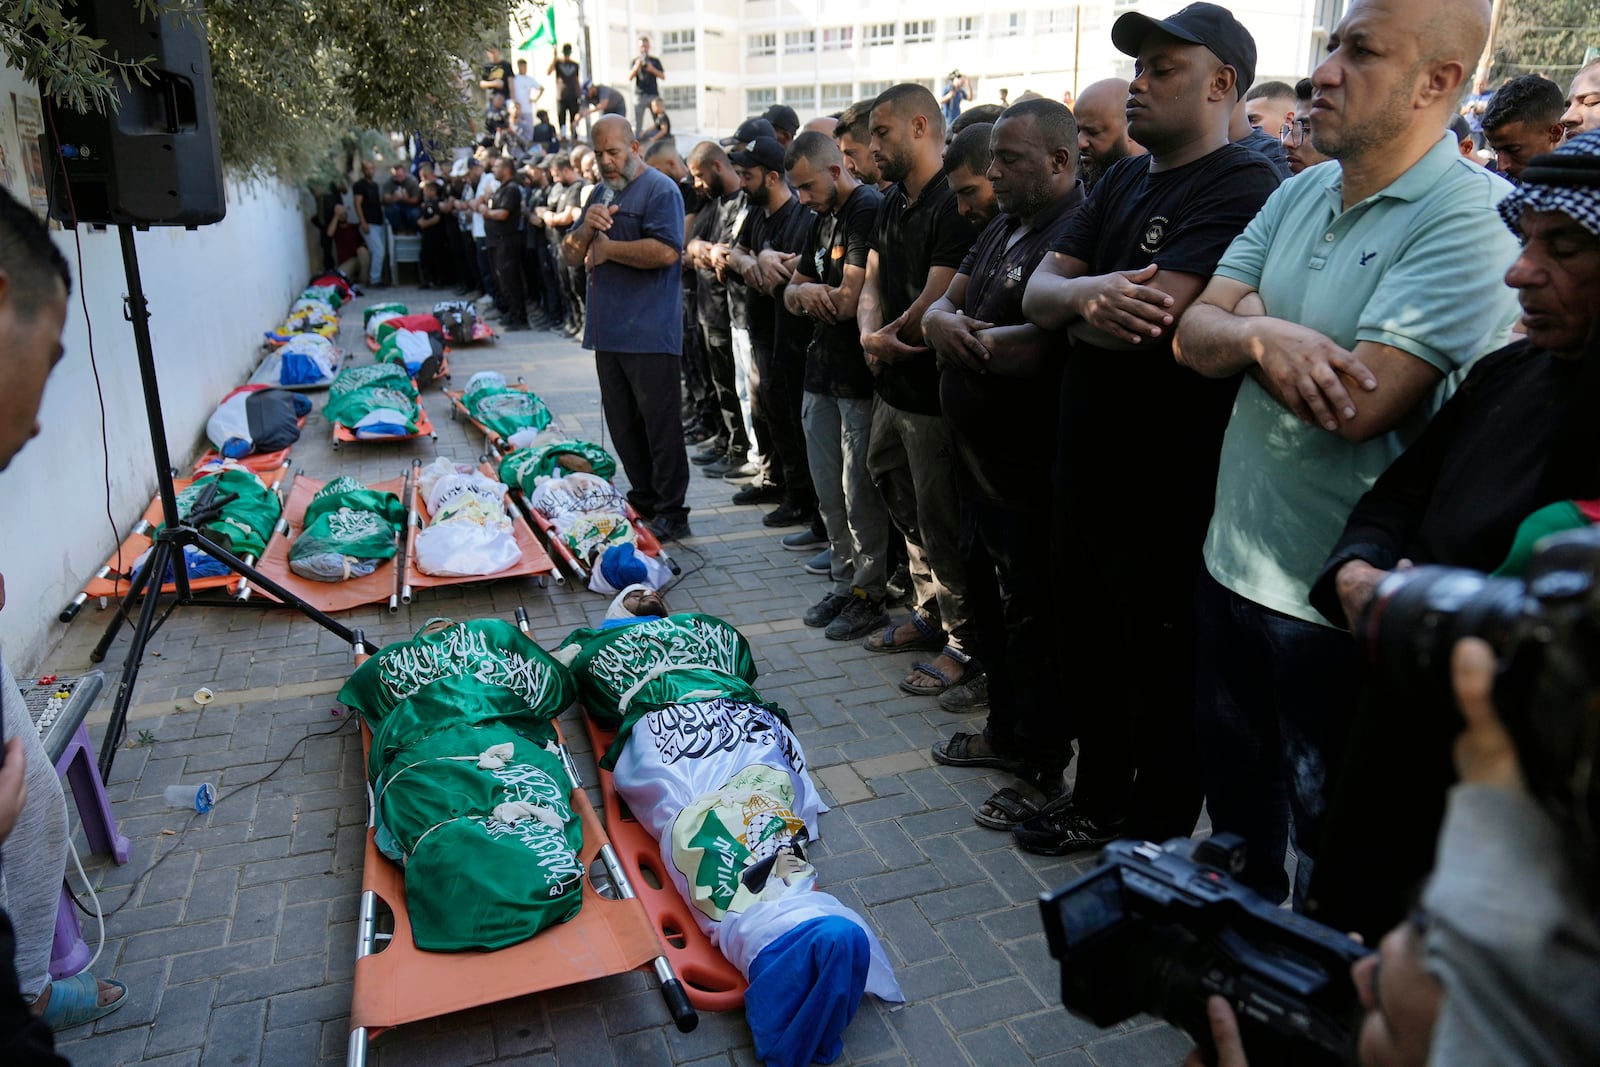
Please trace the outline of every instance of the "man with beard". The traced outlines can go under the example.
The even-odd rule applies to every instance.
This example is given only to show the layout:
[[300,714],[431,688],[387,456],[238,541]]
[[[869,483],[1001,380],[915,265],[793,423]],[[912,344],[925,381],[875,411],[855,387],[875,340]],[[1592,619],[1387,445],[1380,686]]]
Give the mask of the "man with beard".
[[584,264],[588,278],[583,347],[594,350],[604,412],[631,487],[627,496],[658,538],[671,541],[691,535],[684,500],[688,482],[688,463],[679,416],[682,315],[678,273],[683,246],[684,204],[675,182],[644,163],[627,117],[607,115],[594,122],[592,139],[601,179],[588,199],[582,221],[562,242],[563,259],[570,265]]
[[1297,854],[1294,901],[1303,908],[1327,801],[1355,703],[1359,673],[1350,639],[1311,606],[1308,591],[1358,498],[1418,434],[1449,390],[1451,376],[1508,336],[1517,304],[1497,272],[1515,257],[1516,243],[1495,214],[1507,185],[1460,156],[1455,137],[1444,132],[1489,31],[1488,0],[1356,0],[1329,38],[1329,55],[1315,72],[1310,131],[1316,147],[1339,164],[1311,169],[1283,187],[1232,246],[1178,330],[1177,359],[1210,378],[1243,379],[1227,427],[1196,605],[1202,639],[1197,726],[1207,806],[1215,831],[1238,833],[1249,845],[1242,879],[1276,902],[1290,890],[1283,857],[1291,835]]
[[[991,160],[986,169],[1001,213],[988,224],[945,293],[923,317],[924,335],[941,360],[941,402],[955,452],[965,560],[987,675],[991,710],[982,735],[992,750],[1021,768],[1019,787],[1000,789],[975,814],[980,825],[1007,830],[1061,792],[1074,734],[1070,713],[1061,708],[1056,631],[1050,593],[1050,499],[1039,490],[1034,470],[1017,456],[1054,456],[1061,361],[1050,351],[1058,341],[1026,320],[1021,305],[1028,280],[1054,241],[1059,240],[1085,199],[1073,166],[1078,133],[1071,110],[1043,98],[1013,104],[993,127]],[[972,747],[973,736],[959,733],[934,747],[934,760],[959,764]]]
[[820,214],[783,296],[787,306],[815,323],[806,356],[802,416],[809,465],[829,549],[831,588],[803,617],[807,625],[824,628],[829,640],[858,640],[883,623],[889,521],[882,500],[866,466],[872,418],[873,381],[861,348],[856,313],[864,281],[872,230],[882,198],[875,188],[860,183],[848,169],[834,141],[819,132],[801,133],[785,160],[798,200]]
[[1080,749],[1074,799],[1015,828],[1023,848],[1047,855],[1096,848],[1117,835],[1159,841],[1191,833],[1202,798],[1192,741],[1195,640],[1192,594],[1215,482],[1218,450],[1236,383],[1208,381],[1172,363],[1170,329],[1210,276],[1218,259],[1279,183],[1276,173],[1262,155],[1228,142],[1230,113],[1253,78],[1256,52],[1250,33],[1224,8],[1199,2],[1160,22],[1134,12],[1118,18],[1111,35],[1116,48],[1138,59],[1128,91],[1129,132],[1149,153],[1123,159],[1101,175],[1093,194],[1028,282],[1023,309],[1035,325],[1069,332],[1060,388],[1053,557],[1061,563],[1064,676],[1072,679]]
[[1096,82],[1083,90],[1073,111],[1078,131],[1077,147],[1079,155],[1078,172],[1085,184],[1092,188],[1099,178],[1117,162],[1126,156],[1143,154],[1146,149],[1129,138],[1126,111],[1128,92],[1128,82],[1114,78]]
[[864,100],[851,105],[842,112],[834,129],[834,136],[849,170],[860,182],[884,191],[890,183],[883,180],[870,149],[870,114],[874,100]]
[[1568,139],[1588,131],[1600,128],[1600,58],[1590,62],[1580,69],[1574,77],[1565,101],[1566,109],[1559,119]]
[[706,140],[693,148],[687,163],[696,185],[708,203],[696,216],[686,249],[686,257],[697,272],[696,311],[705,345],[710,379],[716,396],[719,422],[712,427],[717,433],[704,450],[693,458],[695,462],[724,462],[724,470],[744,467],[751,444],[738,400],[728,287],[717,268],[716,248],[726,247],[735,239],[744,199],[738,178],[722,146]]
[[776,138],[761,136],[729,154],[751,206],[729,260],[751,290],[748,311],[756,381],[752,381],[771,429],[776,464],[781,468],[784,494],[779,506],[764,517],[763,524],[772,528],[811,524],[817,507],[808,464],[800,417],[805,365],[805,350],[811,334],[809,322],[784,308],[782,294],[815,219],[815,213],[800,204],[786,181],[783,149]]
[[991,160],[990,141],[993,123],[975,123],[963,129],[951,141],[944,152],[943,167],[961,214],[976,230],[982,230],[1000,211],[988,174]]
[[882,93],[870,110],[870,146],[883,178],[895,182],[885,197],[876,224],[858,316],[863,351],[876,378],[869,465],[895,523],[906,540],[913,591],[911,618],[867,639],[867,649],[885,654],[920,649],[938,652],[926,663],[916,663],[899,688],[914,695],[937,695],[959,684],[968,671],[972,631],[959,548],[958,513],[948,427],[939,408],[939,367],[922,337],[921,316],[945,291],[976,237],[976,230],[960,214],[942,166],[943,117],[933,93],[921,85],[904,82]]

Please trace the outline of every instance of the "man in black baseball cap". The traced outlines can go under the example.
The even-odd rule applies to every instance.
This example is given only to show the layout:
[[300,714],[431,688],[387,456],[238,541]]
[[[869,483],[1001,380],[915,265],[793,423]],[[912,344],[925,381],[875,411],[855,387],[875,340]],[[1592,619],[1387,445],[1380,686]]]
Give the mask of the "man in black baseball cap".
[[737,129],[732,137],[722,139],[721,143],[725,148],[734,149],[747,146],[757,138],[764,137],[776,139],[777,135],[772,123],[762,116],[747,118]]
[[775,104],[768,108],[763,117],[769,122],[776,132],[775,137],[786,150],[799,130],[800,124],[798,116],[794,109],[784,104]]
[[1181,41],[1205,46],[1225,65],[1233,68],[1236,75],[1235,92],[1241,100],[1254,80],[1257,56],[1255,43],[1249,31],[1226,9],[1211,3],[1196,2],[1167,18],[1159,20],[1138,12],[1129,12],[1119,17],[1113,25],[1111,35],[1114,46],[1125,54],[1137,57],[1150,33],[1161,33]]
[[762,520],[769,528],[808,525],[814,520],[817,504],[807,456],[801,413],[806,348],[812,334],[810,321],[787,311],[781,296],[816,220],[815,212],[801,204],[786,180],[786,152],[775,138],[759,135],[748,146],[729,152],[751,206],[728,260],[749,288],[748,317],[753,359],[750,381],[754,417],[757,410],[766,422],[775,462],[769,476],[784,487],[779,507]]
[[783,175],[784,169],[785,153],[780,143],[774,137],[764,135],[753,138],[744,147],[732,149],[729,153],[729,158],[736,166],[745,168],[758,167]]

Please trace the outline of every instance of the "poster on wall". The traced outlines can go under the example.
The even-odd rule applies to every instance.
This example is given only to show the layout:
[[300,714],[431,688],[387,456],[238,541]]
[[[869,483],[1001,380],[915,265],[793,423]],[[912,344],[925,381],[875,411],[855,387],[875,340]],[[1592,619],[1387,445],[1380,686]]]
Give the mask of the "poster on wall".
[[[13,92],[11,96],[15,130],[20,157],[20,169],[25,176],[27,200],[38,217],[46,218],[48,214],[48,199],[43,161],[39,140],[43,129],[42,114],[38,97]],[[13,190],[20,200],[23,193]]]

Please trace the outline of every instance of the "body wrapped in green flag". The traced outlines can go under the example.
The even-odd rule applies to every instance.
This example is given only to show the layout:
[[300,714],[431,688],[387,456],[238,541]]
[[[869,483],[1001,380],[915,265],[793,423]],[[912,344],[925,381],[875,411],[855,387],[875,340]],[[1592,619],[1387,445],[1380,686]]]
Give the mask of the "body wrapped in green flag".
[[493,620],[460,623],[434,619],[410,640],[386,646],[353,673],[338,698],[360,713],[373,734],[367,772],[374,794],[375,831],[380,848],[405,867],[407,905],[417,946],[430,951],[493,949],[524,941],[546,926],[572,918],[581,903],[581,828],[569,804],[569,783],[555,749],[552,721],[576,695],[570,674],[511,624]]
[[592,473],[606,480],[613,478],[616,471],[616,461],[604,448],[591,442],[575,440],[555,440],[514,451],[503,458],[499,468],[500,481],[516,487],[526,496],[534,494],[539,478],[560,477],[573,472]]
[[342,476],[331,481],[315,494],[304,515],[302,532],[289,549],[289,567],[299,576],[318,581],[341,581],[370,574],[385,560],[396,555],[396,535],[406,518],[406,507],[394,493],[371,490],[355,479]]
[[480,372],[472,376],[463,392],[462,401],[470,417],[497,435],[505,438],[523,430],[542,431],[551,424],[553,418],[541,398],[529,391],[510,388],[502,375],[495,372]]
[[405,367],[390,362],[345,369],[329,384],[329,395],[323,413],[329,421],[347,428],[358,437],[411,436],[419,432],[418,392]]
[[178,514],[188,519],[213,482],[217,487],[213,500],[219,500],[236,493],[237,499],[223,504],[219,515],[199,524],[199,528],[213,540],[237,555],[259,557],[264,552],[266,542],[281,513],[281,502],[254,473],[241,467],[229,467],[216,474],[202,476],[177,494]]

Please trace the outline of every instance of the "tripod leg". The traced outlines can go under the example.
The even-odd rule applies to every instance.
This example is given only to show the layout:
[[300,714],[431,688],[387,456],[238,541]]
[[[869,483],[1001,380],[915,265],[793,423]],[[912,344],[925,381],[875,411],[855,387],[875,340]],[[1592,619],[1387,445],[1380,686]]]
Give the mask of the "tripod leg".
[[[152,592],[144,598],[139,617],[132,634],[98,762],[102,782],[108,781],[115,756],[125,734],[126,718],[142,659],[159,605],[159,583]],[[146,569],[147,575],[163,575],[176,547],[169,541],[158,539],[149,556]]]
[[[129,588],[105,629],[99,641],[90,653],[91,662],[99,663],[103,661],[126,619],[128,607],[138,601],[140,596],[150,585],[151,576],[156,573],[157,552],[153,550],[165,542],[158,542],[146,558],[145,566],[137,570],[130,581]],[[160,582],[158,582],[152,595],[146,598],[148,603],[159,599]]]
[[347,643],[353,643],[355,638],[354,632],[274,581],[239,557],[212,541],[202,533],[195,531],[188,535],[192,542],[208,555],[226,565],[235,573],[249,580],[254,586],[271,594],[287,606],[293,608]]

